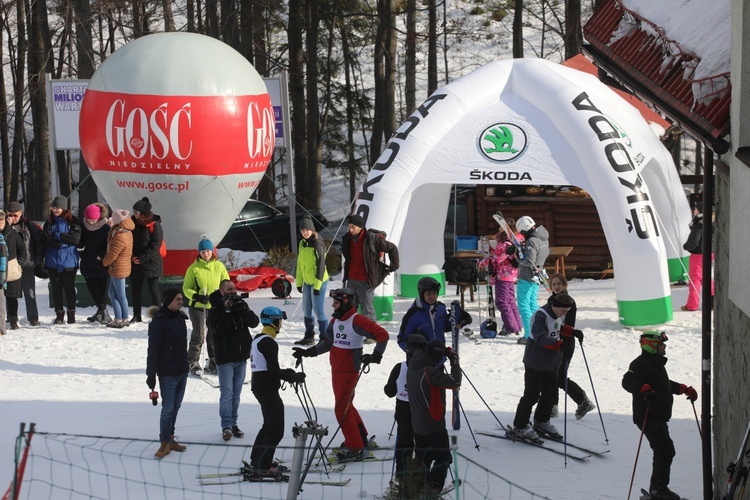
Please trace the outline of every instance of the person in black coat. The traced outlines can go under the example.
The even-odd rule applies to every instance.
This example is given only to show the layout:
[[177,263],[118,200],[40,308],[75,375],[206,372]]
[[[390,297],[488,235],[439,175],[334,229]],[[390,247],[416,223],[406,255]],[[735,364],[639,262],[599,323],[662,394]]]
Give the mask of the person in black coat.
[[235,284],[230,280],[222,280],[218,289],[208,297],[212,307],[208,311],[208,321],[213,332],[213,350],[220,387],[219,412],[221,421],[222,437],[226,442],[234,436],[240,438],[244,436],[237,424],[242,389],[245,380],[247,360],[250,356],[252,337],[249,329],[259,325],[259,319],[244,300],[237,293]]
[[675,454],[675,448],[669,433],[668,422],[671,418],[674,394],[686,395],[688,400],[695,402],[699,396],[693,387],[670,380],[666,368],[667,358],[665,357],[667,336],[665,332],[647,331],[640,336],[640,344],[643,352],[630,365],[622,380],[622,387],[632,394],[633,421],[646,437],[653,451],[653,464],[649,490],[652,500],[679,500],[681,497],[669,489],[671,463]]
[[[5,298],[0,298],[0,309],[5,309],[7,299],[7,313],[13,330],[18,329],[18,299],[22,293],[22,267],[25,262],[27,257],[26,248],[19,234],[12,229],[11,225],[7,223],[5,211],[0,210],[0,232],[7,249],[7,269],[5,279],[7,283],[6,287],[4,291]],[[0,310],[0,333],[4,334],[6,326],[5,322],[6,310]]]
[[108,235],[110,228],[108,223],[109,211],[102,203],[92,203],[84,211],[84,216],[78,250],[80,258],[80,273],[84,276],[88,290],[97,308],[97,312],[86,320],[103,324],[109,323],[112,319],[107,311],[108,281],[109,276],[107,268],[101,262],[107,252]]
[[[20,235],[26,249],[27,258],[22,267],[22,277],[21,281],[22,293],[25,300],[27,320],[30,326],[39,326],[39,316],[37,307],[35,286],[36,278],[36,271],[43,271],[43,255],[42,228],[24,216],[23,209],[18,201],[9,202],[6,208],[7,223]],[[39,278],[47,278],[46,274],[41,274]],[[15,326],[11,320],[11,329]]]
[[164,307],[151,306],[148,311],[152,319],[148,326],[147,385],[153,392],[156,385],[156,378],[158,374],[162,400],[159,440],[162,445],[153,457],[161,459],[172,451],[184,452],[186,447],[176,442],[174,437],[176,420],[184,396],[188,375],[186,314],[182,312],[183,298],[181,290],[174,288],[164,290],[163,297]]
[[163,230],[160,216],[153,214],[151,204],[146,196],[133,205],[133,211],[132,218],[135,223],[135,228],[132,233],[133,239],[132,267],[130,277],[130,287],[132,296],[133,316],[129,323],[137,323],[142,321],[141,315],[142,303],[141,296],[144,283],[145,281],[151,297],[152,305],[160,306],[159,279],[164,275],[162,258],[160,252],[163,239]]

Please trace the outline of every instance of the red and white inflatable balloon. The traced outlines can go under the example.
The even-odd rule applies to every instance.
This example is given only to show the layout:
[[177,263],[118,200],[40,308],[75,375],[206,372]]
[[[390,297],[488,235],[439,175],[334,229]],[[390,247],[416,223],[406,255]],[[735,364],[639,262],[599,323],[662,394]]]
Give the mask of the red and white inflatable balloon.
[[269,163],[274,147],[274,118],[269,95],[261,77],[249,62],[231,47],[213,38],[189,33],[159,33],[140,38],[122,47],[104,61],[89,83],[80,113],[80,136],[82,153],[102,194],[113,208],[129,208],[145,195],[149,198],[154,212],[162,217],[166,243],[169,251],[165,261],[165,275],[181,275],[197,255],[197,244],[204,233],[217,245],[247,200],[257,187]]

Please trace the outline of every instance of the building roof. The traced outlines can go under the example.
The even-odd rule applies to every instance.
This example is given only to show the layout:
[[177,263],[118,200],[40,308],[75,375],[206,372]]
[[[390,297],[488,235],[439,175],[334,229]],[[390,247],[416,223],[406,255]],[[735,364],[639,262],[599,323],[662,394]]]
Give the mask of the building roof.
[[731,96],[729,71],[697,78],[694,70],[700,62],[700,57],[682,48],[679,41],[669,38],[659,26],[624,5],[622,0],[605,0],[584,27],[584,35],[589,44],[582,48],[599,67],[618,82],[658,109],[689,132],[693,136],[709,145],[716,153],[722,154],[728,150],[728,144],[724,138],[729,133],[729,111]]

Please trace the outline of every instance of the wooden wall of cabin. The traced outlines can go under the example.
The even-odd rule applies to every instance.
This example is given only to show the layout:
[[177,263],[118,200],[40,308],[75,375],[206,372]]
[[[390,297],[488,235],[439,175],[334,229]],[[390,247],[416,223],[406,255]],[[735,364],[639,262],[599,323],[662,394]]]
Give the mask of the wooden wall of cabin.
[[[596,277],[611,266],[612,259],[598,213],[591,198],[568,198],[552,196],[485,196],[483,186],[477,186],[477,235],[494,235],[499,227],[491,217],[498,209],[507,218],[512,216],[515,220],[524,215],[531,216],[538,225],[542,225],[550,232],[550,246],[573,246],[574,250],[566,259],[566,266],[576,265],[576,270],[566,272],[568,277],[590,273]],[[552,260],[547,260],[548,266]]]

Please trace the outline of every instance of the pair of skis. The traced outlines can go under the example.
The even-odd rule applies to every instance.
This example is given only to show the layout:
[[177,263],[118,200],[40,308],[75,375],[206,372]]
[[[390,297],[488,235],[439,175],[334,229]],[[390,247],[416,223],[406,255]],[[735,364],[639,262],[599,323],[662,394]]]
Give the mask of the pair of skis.
[[[497,211],[493,216],[493,218],[500,227],[510,238],[517,250],[517,257],[522,260],[526,259],[526,256],[523,250],[523,246],[516,236],[511,230],[507,222],[501,212]],[[540,282],[547,290],[551,290],[547,277],[547,274],[543,267],[541,268],[534,263],[530,262],[537,278],[538,278]]]
[[[269,478],[258,481],[248,481],[245,477],[248,473],[248,464],[245,463],[241,469],[237,472],[225,473],[199,474],[197,476],[202,486],[221,485],[233,484],[245,482],[289,482],[289,474],[282,475],[280,479],[273,478]],[[339,481],[315,481],[305,480],[305,484],[317,484],[327,486],[344,486],[351,482],[351,478]],[[326,469],[316,468],[311,468],[308,472],[325,474],[342,472],[346,467],[346,465],[341,465],[334,467],[330,467]],[[226,478],[232,478],[228,481]]]
[[519,437],[511,437],[507,436],[503,433],[480,430],[475,430],[475,433],[486,436],[524,444],[542,449],[559,455],[566,456],[574,460],[583,461],[595,456],[602,456],[610,451],[609,450],[601,451],[595,450],[568,442],[554,441],[561,444],[567,444],[568,447],[575,449],[583,453],[568,453],[555,447],[551,446],[541,439],[534,440],[530,440]]

